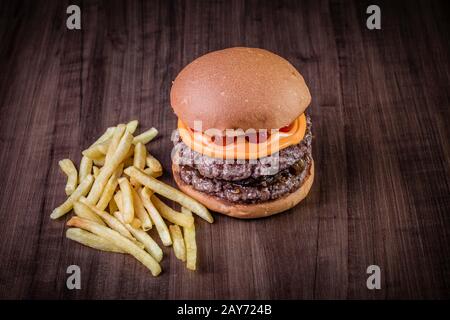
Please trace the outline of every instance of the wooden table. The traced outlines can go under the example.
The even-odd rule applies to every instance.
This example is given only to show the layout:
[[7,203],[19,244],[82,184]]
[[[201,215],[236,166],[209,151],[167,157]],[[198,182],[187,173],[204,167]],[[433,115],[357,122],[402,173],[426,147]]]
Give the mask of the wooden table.
[[[450,292],[450,37],[450,8],[446,2],[381,2],[382,30],[368,30],[366,9],[370,2],[310,1],[221,1],[217,2],[189,1],[82,1],[82,30],[67,30],[65,26],[69,1],[2,1],[0,8],[0,150],[0,298],[150,298],[166,299],[191,298],[338,298],[450,298]],[[160,137],[149,145],[149,151],[162,161],[165,171],[163,180],[173,185],[170,168],[171,134],[177,123],[168,101],[171,82],[184,65],[205,52],[232,46],[250,46],[266,48],[287,58],[304,75],[313,97],[309,111],[313,119],[313,150],[317,171],[315,183],[307,200],[288,212],[267,219],[243,221],[217,215],[215,224],[198,223],[199,271],[190,273],[167,248],[161,277],[155,278],[139,263],[129,256],[94,251],[64,238],[66,217],[56,222],[49,219],[50,211],[64,200],[65,177],[58,169],[57,161],[68,156],[78,163],[81,151],[110,125],[138,118],[143,129],[155,125],[160,131]],[[69,291],[66,287],[66,268],[72,264],[80,265],[82,289]],[[373,264],[381,267],[381,290],[368,290],[366,268]]]

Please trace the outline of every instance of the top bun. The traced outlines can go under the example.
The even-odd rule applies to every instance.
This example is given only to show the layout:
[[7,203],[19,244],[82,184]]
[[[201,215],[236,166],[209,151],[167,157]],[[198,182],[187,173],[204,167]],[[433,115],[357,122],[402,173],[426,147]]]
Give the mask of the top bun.
[[310,103],[311,96],[303,78],[299,72],[286,60],[277,55],[266,50],[255,48],[235,47],[209,53],[198,58],[186,66],[179,74],[173,83],[170,96],[172,107],[179,118],[190,127],[194,129],[194,121],[202,121],[202,130],[213,128],[222,130],[229,129],[275,129],[288,125],[303,113]]

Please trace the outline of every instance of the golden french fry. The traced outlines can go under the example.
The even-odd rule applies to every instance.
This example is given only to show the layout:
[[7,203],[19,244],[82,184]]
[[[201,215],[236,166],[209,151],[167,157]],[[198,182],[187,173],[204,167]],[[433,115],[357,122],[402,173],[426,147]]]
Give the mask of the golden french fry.
[[154,193],[155,195],[155,192],[149,188],[147,187],[141,187],[143,188],[146,195],[148,195],[148,196],[150,200],[150,198]]
[[117,191],[113,198],[114,198],[116,204],[120,212],[123,212],[122,194],[122,193],[119,189],[119,191]]
[[144,144],[144,145],[151,141],[152,140],[157,136],[158,132],[156,128],[152,128],[148,130],[133,138],[133,144],[136,144],[140,142]]
[[[135,228],[131,225],[129,224],[125,224],[125,226],[130,233],[139,241],[143,244],[147,252],[148,252],[159,262],[161,261],[163,256],[163,252],[156,242],[144,231],[137,228]],[[118,220],[123,219],[123,215],[120,215],[118,212],[114,214]]]
[[147,175],[154,177],[152,178],[157,178],[161,176],[162,176],[162,171],[160,171],[156,172],[152,170],[152,169],[148,167],[149,168],[146,168],[142,171]]
[[150,216],[156,228],[163,245],[168,246],[172,245],[172,242],[170,234],[166,224],[161,216],[153,204],[150,199],[151,195],[151,191],[146,188],[141,188],[139,192],[141,199],[143,204]]
[[134,158],[130,157],[128,158],[125,160],[124,160],[123,164],[124,162],[124,168],[126,168],[132,166],[133,166],[133,159]]
[[93,160],[85,156],[83,156],[80,162],[79,173],[79,183],[81,183],[85,177],[91,173],[93,164]]
[[132,194],[135,213],[136,217],[141,221],[141,226],[144,231],[146,231],[152,228],[152,222],[149,215],[144,207],[140,197],[134,188],[131,188]]
[[154,205],[162,217],[169,221],[173,223],[184,227],[188,227],[194,224],[194,219],[192,216],[190,217],[181,213],[176,211],[167,205],[157,197],[156,198],[156,194],[151,196],[151,201]]
[[134,149],[132,146],[128,151],[126,155],[124,161],[123,159],[124,164],[124,168],[125,167],[132,165],[133,165],[134,158],[133,160],[134,153]]
[[132,222],[130,224],[132,227],[137,229],[141,228],[142,224],[140,220],[136,218],[134,218]]
[[99,250],[112,252],[119,253],[124,253],[126,252],[104,238],[79,228],[69,228],[66,232],[66,237],[83,245]]
[[96,145],[104,142],[108,140],[112,137],[113,133],[114,133],[115,127],[108,127],[106,131],[87,149],[89,149]]
[[114,133],[109,144],[105,158],[105,164],[109,161],[114,154],[126,130],[126,126],[123,124],[119,124],[115,129]]
[[151,271],[152,275],[156,276],[161,273],[161,268],[158,262],[149,254],[139,247],[132,241],[124,237],[116,231],[100,225],[94,222],[77,217],[73,217],[68,221],[67,225],[71,227],[77,227],[88,231],[106,239],[124,251],[132,255],[143,264]]
[[93,166],[92,169],[93,173],[91,174],[95,177],[93,178],[97,178],[100,172],[100,170],[97,166]]
[[169,199],[179,203],[180,205],[185,207],[189,209],[195,213],[200,217],[211,223],[215,220],[213,218],[206,207],[201,204],[197,201],[178,190],[152,177],[147,175],[140,170],[134,167],[129,167],[124,170],[124,173],[130,177],[134,178],[143,185],[153,190],[157,193]]
[[[127,178],[123,177],[118,179],[121,192],[122,195],[121,200],[122,209],[121,211],[124,217],[124,222],[127,223],[131,223],[134,217],[135,213],[133,199],[132,188]],[[118,205],[120,209],[120,205],[118,204]]]
[[70,211],[73,207],[74,202],[78,200],[81,197],[86,195],[89,191],[94,180],[94,178],[92,175],[88,175],[78,186],[73,193],[69,196],[65,202],[58,207],[54,209],[50,216],[52,219],[56,219],[64,215]]
[[93,163],[97,166],[99,167],[104,166],[105,160],[105,156],[99,158],[93,159]]
[[[149,154],[148,154],[146,158],[146,163],[149,168],[154,172],[162,172],[163,170],[161,163],[153,156]],[[141,169],[143,168],[138,168]]]
[[132,233],[135,238],[143,244],[147,252],[149,252],[159,263],[162,259],[163,257],[163,251],[158,245],[151,237],[151,236],[144,231],[136,228],[133,228],[130,224],[126,224],[127,229]]
[[80,217],[86,219],[91,220],[98,223],[102,225],[106,225],[105,224],[101,218],[96,214],[84,203],[83,202],[84,197],[80,197],[79,201],[74,202],[73,209],[75,214]]
[[70,196],[73,193],[77,186],[78,180],[78,175],[76,167],[70,159],[64,159],[59,161],[59,165],[61,169],[67,176],[67,182],[65,187],[65,191],[66,195]]
[[[196,270],[197,251],[195,227],[194,224],[191,227],[183,228],[184,233],[184,237],[186,250],[186,254],[187,268],[191,270]],[[187,209],[183,207],[182,208],[182,214],[192,217],[192,213]]]
[[99,216],[110,228],[118,232],[125,237],[129,239],[134,241],[135,240],[133,236],[131,234],[119,220],[112,215],[111,215],[104,211],[100,210],[94,206],[88,203],[87,204],[86,198],[81,198],[80,201],[86,206],[95,214]]
[[[135,218],[133,218],[133,221],[129,224],[134,228],[139,229],[141,226],[141,221],[139,219]],[[112,214],[118,219],[125,225],[125,223],[123,223],[123,215],[121,211],[119,209]]]
[[[123,215],[120,211],[116,211],[111,214],[111,216],[115,217],[126,229],[126,226],[124,222],[123,221]],[[140,219],[134,218],[131,224],[130,225],[134,228],[139,229],[141,224],[139,220]],[[145,248],[144,244],[140,242],[136,239],[133,237],[132,239],[130,238],[137,246],[143,249]]]
[[101,210],[105,210],[111,200],[118,185],[118,179],[121,175],[123,170],[123,164],[120,164],[113,174],[109,179],[97,204],[96,207]]
[[[103,134],[103,135],[98,138],[90,147],[92,147],[97,144],[105,142],[111,139],[114,134],[116,127],[117,126],[111,126],[113,127],[108,127],[106,131]],[[138,120],[132,120],[126,124],[126,130],[132,134],[134,134],[134,133],[137,128],[138,124]],[[109,145],[109,141],[108,143],[105,145]]]
[[133,120],[129,122],[126,125],[126,130],[132,134],[134,134],[134,133],[136,130],[139,123],[138,120]]
[[178,259],[182,261],[186,261],[186,250],[184,241],[182,233],[180,227],[177,225],[170,225],[169,228],[170,233],[173,240],[173,250],[174,248],[175,255]]
[[119,209],[114,198],[114,196],[110,201],[108,206],[109,208],[109,213],[112,214],[117,211],[119,210]]
[[[147,152],[145,145],[139,142],[135,145],[134,152],[133,165],[137,168],[143,170],[145,166],[146,162],[146,158]],[[134,187],[139,188],[140,184],[133,179],[130,179],[130,182]]]
[[105,163],[105,166],[101,169],[100,173],[96,179],[89,194],[87,198],[89,203],[93,204],[97,203],[108,180],[113,173],[124,159],[127,153],[130,148],[133,137],[129,132],[125,132],[119,144],[109,162]]
[[101,142],[103,143],[96,144],[88,149],[82,151],[83,156],[85,156],[91,159],[97,159],[105,156],[106,153],[108,149],[108,146],[104,143],[106,142]]
[[[118,209],[118,211],[112,211],[115,217],[119,216],[122,217],[118,220],[123,221],[123,216],[122,209],[123,211],[122,202],[122,192],[119,190],[114,196],[114,201],[117,205]],[[133,227],[137,229],[141,227],[142,224],[140,220],[136,218],[133,218],[132,222],[129,224]]]

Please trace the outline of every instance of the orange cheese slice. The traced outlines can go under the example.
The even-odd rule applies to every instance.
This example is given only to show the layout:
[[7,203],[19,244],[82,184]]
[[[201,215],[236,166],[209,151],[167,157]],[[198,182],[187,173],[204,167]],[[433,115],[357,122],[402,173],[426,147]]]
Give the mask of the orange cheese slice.
[[298,144],[304,137],[306,130],[306,118],[304,113],[291,124],[288,131],[284,132],[277,129],[271,130],[266,141],[258,143],[249,142],[244,135],[235,138],[234,142],[226,145],[220,145],[214,142],[214,138],[201,132],[195,132],[180,120],[178,122],[178,131],[183,142],[191,149],[204,155],[215,158],[228,159],[256,159],[268,156],[291,145]]

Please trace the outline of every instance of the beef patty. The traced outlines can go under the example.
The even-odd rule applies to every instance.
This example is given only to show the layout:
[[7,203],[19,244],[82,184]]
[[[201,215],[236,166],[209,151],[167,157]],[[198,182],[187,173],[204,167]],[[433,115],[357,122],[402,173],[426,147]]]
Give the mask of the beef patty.
[[[312,136],[311,131],[311,119],[307,116],[307,128],[304,138],[299,144],[290,146],[284,149],[280,150],[278,154],[252,161],[248,160],[234,160],[230,161],[208,157],[188,148],[177,135],[173,138],[179,169],[179,174],[182,181],[197,190],[234,203],[258,203],[277,199],[300,188],[310,173],[310,169],[312,164],[311,145]],[[269,162],[274,160],[273,156],[278,158],[278,167],[274,168]]]
[[312,163],[312,158],[306,155],[305,159],[301,159],[288,168],[283,170],[272,176],[262,176],[258,178],[249,178],[238,181],[230,181],[208,178],[201,175],[198,170],[188,166],[181,166],[179,172],[180,177],[182,181],[197,190],[220,198],[235,203],[259,203],[277,199],[285,195],[293,192],[299,189],[310,174],[310,170]]

